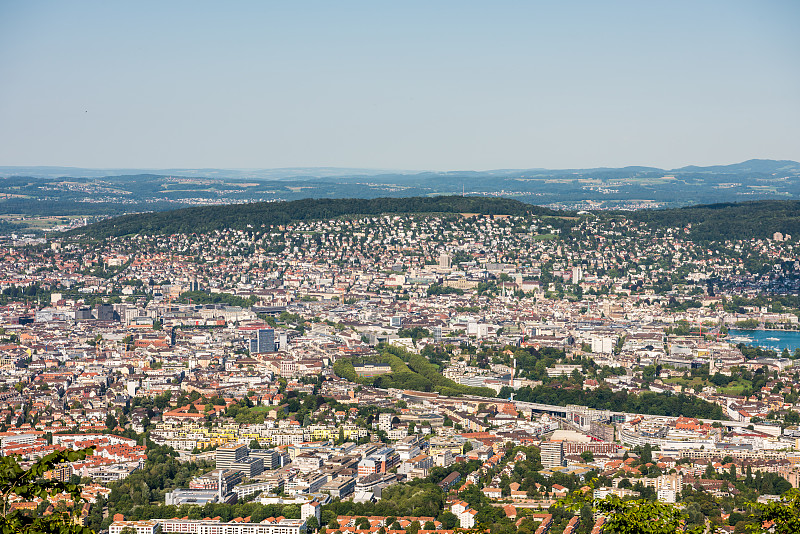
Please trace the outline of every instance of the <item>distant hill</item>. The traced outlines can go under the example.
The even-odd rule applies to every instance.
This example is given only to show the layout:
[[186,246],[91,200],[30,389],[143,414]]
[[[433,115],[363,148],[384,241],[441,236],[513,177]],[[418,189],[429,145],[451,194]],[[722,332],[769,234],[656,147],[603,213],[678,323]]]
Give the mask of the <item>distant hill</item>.
[[737,203],[723,203],[662,210],[643,210],[632,212],[616,212],[632,219],[647,223],[653,227],[689,227],[689,236],[695,241],[706,241],[732,239],[771,238],[775,232],[800,236],[800,201],[792,200],[767,200]]
[[[157,235],[184,233],[203,233],[230,228],[241,230],[288,224],[295,221],[320,220],[346,216],[424,213],[476,213],[490,215],[531,215],[561,217],[572,217],[574,212],[554,210],[504,198],[465,196],[438,196],[364,199],[308,199],[286,202],[271,202],[195,207],[176,210],[125,215],[108,219],[68,232],[67,235],[83,235],[94,238],[100,238],[136,234]],[[603,219],[623,217],[648,224],[653,229],[676,227],[688,229],[687,237],[696,241],[714,241],[730,239],[771,238],[775,232],[800,236],[800,200],[766,200],[737,203],[723,203],[668,209],[628,211],[599,211],[594,214]],[[555,225],[567,233],[573,221],[554,220]]]
[[723,173],[765,173],[784,172],[791,171],[795,172],[800,171],[800,163],[789,160],[778,160],[752,159],[741,163],[701,167],[697,166],[688,166],[673,170],[676,172]]
[[[582,169],[502,169],[483,171],[386,171],[352,168],[237,169],[169,169],[147,173],[136,169],[98,170],[58,167],[0,167],[0,213],[10,224],[0,225],[0,235],[40,231],[68,223],[70,218],[86,218],[91,221],[137,213],[166,211],[197,206],[210,206],[214,217],[219,206],[299,201],[305,199],[344,199],[433,198],[459,195],[474,198],[505,198],[558,210],[632,210],[772,200],[800,200],[800,163],[786,160],[750,160],[736,164],[666,170],[646,166]],[[263,220],[276,220],[293,214],[276,215]],[[229,208],[238,213],[244,208]]]
[[416,173],[420,171],[388,170],[359,168],[317,167],[300,167],[265,169],[177,168],[165,169],[119,168],[106,168],[102,169],[92,168],[47,166],[0,166],[0,177],[21,176],[39,178],[57,178],[62,177],[85,178],[104,178],[122,176],[151,175],[156,176],[197,177],[218,178],[238,180],[259,179],[270,180],[323,178],[349,176],[369,176],[387,173],[403,174]]
[[190,168],[147,169],[141,168],[90,168],[47,166],[0,166],[0,178],[5,177],[59,178],[63,177],[86,178],[132,177],[137,175],[210,178],[232,180],[277,180],[355,179],[360,181],[367,177],[381,177],[401,182],[405,179],[411,180],[434,177],[455,177],[469,179],[491,176],[514,177],[521,175],[556,176],[583,175],[613,175],[618,178],[637,174],[690,173],[729,174],[788,172],[800,172],[800,163],[789,160],[752,159],[744,162],[728,165],[696,166],[692,165],[673,169],[664,169],[647,166],[640,166],[554,169],[538,168],[439,171],[332,167],[297,167],[262,169]]
[[126,215],[109,219],[72,231],[67,234],[100,238],[133,234],[205,233],[228,228],[242,230],[273,225],[282,225],[297,221],[326,219],[344,216],[363,215],[423,213],[476,213],[490,215],[523,215],[529,213],[540,215],[563,215],[567,212],[559,212],[510,199],[499,198],[450,196],[431,197],[383,198],[367,199],[307,199],[288,202],[269,202],[229,205],[196,207],[162,212]]

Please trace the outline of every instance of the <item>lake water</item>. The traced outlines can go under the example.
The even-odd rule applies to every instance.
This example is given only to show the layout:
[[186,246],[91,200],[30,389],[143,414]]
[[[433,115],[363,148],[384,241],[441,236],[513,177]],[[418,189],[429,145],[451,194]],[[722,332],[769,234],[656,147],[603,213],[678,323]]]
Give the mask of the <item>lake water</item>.
[[726,340],[736,343],[740,341],[734,341],[730,338],[748,338],[750,341],[741,341],[748,345],[759,346],[766,349],[770,349],[774,350],[780,354],[785,347],[793,354],[796,348],[800,348],[800,331],[749,330],[729,329],[729,335]]

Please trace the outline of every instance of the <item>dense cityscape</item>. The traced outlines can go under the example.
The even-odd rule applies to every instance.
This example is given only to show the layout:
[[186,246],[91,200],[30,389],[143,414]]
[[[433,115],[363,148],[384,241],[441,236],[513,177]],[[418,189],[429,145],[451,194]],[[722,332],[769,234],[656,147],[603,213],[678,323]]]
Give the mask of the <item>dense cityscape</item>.
[[39,2],[2,0],[0,12],[0,534],[800,534],[800,73],[800,1],[546,2],[294,2],[258,1]]
[[351,216],[200,234],[137,235],[92,239],[80,235],[14,236],[2,241],[0,451],[29,465],[53,452],[93,448],[93,454],[56,465],[44,478],[79,485],[80,497],[64,492],[53,498],[12,496],[11,507],[45,516],[71,510],[79,524],[112,534],[198,533],[297,534],[318,530],[337,534],[449,534],[458,529],[488,530],[491,534],[600,533],[609,519],[586,501],[611,496],[675,504],[690,528],[740,533],[753,523],[753,503],[768,504],[800,484],[800,379],[792,364],[800,351],[755,346],[752,334],[765,331],[784,336],[799,328],[797,237],[778,232],[766,237],[702,241],[691,238],[690,225],[655,229],[637,220],[584,213],[571,217],[458,213]]

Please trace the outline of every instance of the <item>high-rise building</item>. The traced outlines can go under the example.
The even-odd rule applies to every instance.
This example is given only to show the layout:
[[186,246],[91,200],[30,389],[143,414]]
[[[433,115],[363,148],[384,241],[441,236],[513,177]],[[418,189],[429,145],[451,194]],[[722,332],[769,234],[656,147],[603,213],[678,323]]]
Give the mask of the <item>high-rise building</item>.
[[232,468],[234,464],[243,460],[248,457],[249,450],[247,446],[243,444],[230,444],[217,448],[215,455],[217,469],[228,469]]
[[439,267],[444,269],[448,269],[451,268],[451,256],[447,253],[443,253],[439,255],[438,263]]
[[548,441],[542,443],[540,447],[540,453],[542,466],[546,468],[559,467],[563,465],[563,449],[561,441]]
[[267,328],[265,329],[259,329],[255,338],[250,340],[250,353],[270,353],[276,351],[275,336],[275,331],[271,328]]
[[276,450],[262,449],[251,449],[249,452],[249,456],[255,458],[261,458],[263,462],[264,468],[266,470],[279,469],[282,465],[282,456],[280,452]]
[[392,429],[392,421],[394,417],[394,413],[380,413],[379,416],[379,429],[387,432]]
[[246,477],[251,478],[259,474],[264,471],[263,459],[249,456],[249,448],[243,444],[230,444],[217,448],[215,456],[217,469],[228,469],[240,472]]
[[119,316],[116,316],[115,311],[112,305],[108,304],[102,304],[97,307],[97,319],[100,321],[114,321]]
[[579,266],[575,266],[572,270],[572,274],[571,281],[573,284],[577,284],[581,281],[583,280],[583,271],[581,267]]
[[261,329],[258,331],[259,351],[262,352],[275,352],[275,334],[274,329],[270,328],[266,329]]

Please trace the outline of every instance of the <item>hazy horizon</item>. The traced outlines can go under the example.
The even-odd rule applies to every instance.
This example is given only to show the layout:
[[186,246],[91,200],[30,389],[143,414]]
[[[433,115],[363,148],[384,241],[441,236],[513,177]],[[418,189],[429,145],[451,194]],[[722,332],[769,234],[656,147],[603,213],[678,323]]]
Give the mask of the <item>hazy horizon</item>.
[[204,171],[223,172],[227,171],[237,173],[273,173],[277,174],[304,171],[311,173],[315,171],[321,177],[328,176],[337,177],[362,173],[366,175],[393,174],[408,175],[430,173],[476,173],[540,171],[548,171],[557,172],[601,169],[654,168],[668,172],[693,167],[722,167],[745,164],[749,161],[764,161],[789,162],[800,166],[800,162],[792,160],[770,160],[762,158],[753,158],[753,160],[738,162],[728,162],[699,166],[689,164],[671,168],[660,168],[649,165],[627,165],[620,167],[604,167],[600,166],[581,168],[548,168],[540,167],[518,168],[474,169],[447,169],[443,170],[423,169],[389,169],[346,167],[287,167],[265,168],[251,168],[183,167],[159,168],[135,167],[92,167],[49,165],[0,165],[0,174],[7,169],[48,169],[53,173],[75,171],[90,171],[98,176],[104,172],[137,172],[148,173],[189,172],[200,174]]

